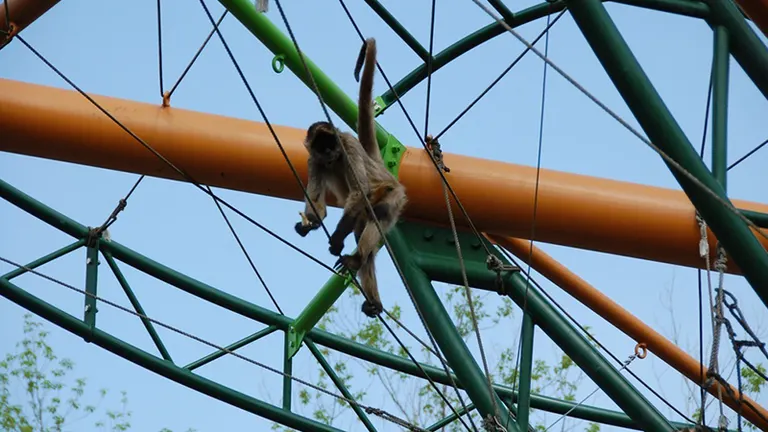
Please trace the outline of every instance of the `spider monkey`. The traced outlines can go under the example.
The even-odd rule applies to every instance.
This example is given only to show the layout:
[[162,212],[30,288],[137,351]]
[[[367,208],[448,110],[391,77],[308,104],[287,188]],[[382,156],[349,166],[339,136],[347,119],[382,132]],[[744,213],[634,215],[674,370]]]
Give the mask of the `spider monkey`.
[[[355,77],[360,83],[358,106],[358,139],[349,133],[342,132],[327,122],[321,121],[312,124],[308,129],[304,144],[309,153],[308,160],[308,180],[307,195],[309,200],[305,199],[304,221],[296,224],[295,231],[303,237],[320,226],[326,215],[325,190],[330,190],[344,207],[342,216],[329,240],[329,253],[339,257],[334,267],[338,269],[345,268],[358,275],[366,298],[361,309],[369,317],[376,317],[383,309],[378,290],[374,261],[382,235],[387,233],[398,221],[407,202],[405,187],[385,168],[377,141],[372,99],[373,81],[376,62],[376,44],[374,38],[368,38],[362,46],[355,68]],[[357,251],[353,254],[341,255],[346,237],[353,232],[357,243]],[[377,228],[376,219],[380,224],[382,232]],[[358,79],[362,67],[362,78]],[[366,204],[366,196],[371,208]]]

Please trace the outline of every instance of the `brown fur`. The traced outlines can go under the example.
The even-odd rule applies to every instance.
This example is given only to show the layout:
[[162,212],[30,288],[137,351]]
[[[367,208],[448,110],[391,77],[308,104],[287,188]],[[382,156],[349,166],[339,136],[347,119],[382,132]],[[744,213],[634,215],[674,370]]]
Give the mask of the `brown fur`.
[[[376,127],[372,105],[373,79],[376,61],[376,48],[375,39],[371,38],[366,41],[356,68],[356,75],[364,58],[364,65],[359,94],[358,139],[348,133],[340,131],[327,122],[316,122],[309,127],[304,144],[309,153],[308,165],[309,177],[307,192],[317,211],[315,215],[309,202],[305,202],[305,213],[313,226],[309,228],[296,226],[296,231],[305,236],[309,230],[317,228],[326,215],[325,193],[328,189],[344,207],[344,212],[329,240],[329,252],[339,257],[343,248],[345,238],[354,231],[358,249],[355,254],[340,256],[336,268],[345,268],[358,273],[366,299],[362,306],[363,312],[372,317],[378,315],[382,310],[375,273],[375,256],[382,236],[373,217],[378,219],[383,233],[387,233],[397,222],[407,202],[405,189],[393,175],[385,168],[376,138]],[[373,210],[373,216],[364,198],[367,197]],[[335,133],[338,133],[343,149],[339,147]]]

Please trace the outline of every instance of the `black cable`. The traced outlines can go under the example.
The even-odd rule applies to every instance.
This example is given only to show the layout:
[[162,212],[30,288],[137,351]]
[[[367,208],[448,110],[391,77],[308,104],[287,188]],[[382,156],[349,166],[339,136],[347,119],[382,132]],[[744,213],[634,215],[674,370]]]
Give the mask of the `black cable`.
[[[231,232],[254,272],[264,288],[278,312],[282,315],[284,314],[275,298],[250,256],[248,252],[226,214],[220,204],[214,198],[214,202],[225,221]],[[212,193],[210,186],[206,186],[207,190]]]
[[[427,65],[427,88],[426,93],[425,116],[424,132],[423,136],[426,141],[429,131],[429,122],[431,95],[432,69],[434,57],[433,55],[435,26],[436,0],[432,0],[430,20],[429,47],[428,56],[426,61]],[[477,426],[472,415],[469,411],[465,402],[461,395],[455,382],[452,382],[458,399],[464,411],[468,413],[467,417],[473,429],[477,431]],[[490,396],[495,403],[495,392],[492,386],[489,386]],[[450,205],[449,201],[446,205]]]
[[[320,91],[308,66],[291,27],[279,0],[276,0],[277,7],[288,32],[292,42],[302,63],[304,70],[312,85],[312,89],[316,95],[327,120],[333,129],[337,144],[343,149],[338,129],[334,125]],[[392,261],[400,277],[404,284],[414,306],[416,306],[412,291],[405,277],[399,262],[395,257],[389,241],[384,233],[379,220],[375,216],[371,203],[366,194],[361,194],[364,200],[368,211],[374,214],[373,220],[389,253],[393,257]],[[469,428],[455,409],[431,378],[427,377],[433,388],[457,417],[462,424],[469,430]],[[434,338],[425,322],[423,317],[418,307],[415,308],[423,325],[435,346]],[[357,183],[357,187],[360,188],[360,181],[353,172],[353,180]],[[385,322],[379,314],[378,318],[381,322]],[[403,350],[409,351],[406,346],[402,345]],[[445,363],[441,356],[437,357],[444,363]],[[344,150],[344,157],[349,157]],[[366,293],[362,290],[363,295],[367,298]]]
[[[478,96],[453,120],[439,133],[437,135],[434,139],[437,140],[453,126],[466,114],[509,72],[516,66],[531,49],[530,47],[526,47],[511,63],[482,93]],[[563,9],[550,23],[548,14],[548,23],[546,28],[531,42],[531,46],[535,46],[537,42],[548,33],[549,29],[564,15],[567,9]]]
[[157,0],[157,23],[158,49],[159,78],[160,94],[162,98],[164,94],[163,71],[163,61],[162,38],[162,32],[161,9],[161,4],[160,0]]
[[[543,144],[543,131],[545,110],[546,90],[548,63],[544,61],[540,110],[539,131],[537,151],[537,161],[533,211],[531,228],[528,264],[528,268],[526,272],[526,281],[522,312],[524,320],[527,313],[528,290],[530,285],[531,265],[534,245],[535,231],[537,216],[539,187],[541,167],[541,160]],[[545,40],[544,56],[547,57],[549,44],[551,14],[547,13],[547,25],[544,30]],[[518,342],[518,347],[515,364],[518,371],[522,365],[522,358],[521,354],[523,341],[522,336]],[[517,379],[513,384],[513,391],[516,391]],[[560,16],[567,10],[564,9]],[[547,7],[551,8],[551,4]]]
[[311,260],[332,273],[341,277],[345,277],[334,269],[277,234],[216,195],[208,191],[189,174],[177,167],[124,125],[63,74],[20,36],[18,36],[19,41],[23,44],[65,81],[128,134],[132,136],[135,140],[193,185],[257,227],[297,252]]
[[727,167],[727,171],[728,171],[736,166],[745,160],[763,147],[767,145],[768,143],[768,139],[764,141],[756,147],[746,154],[729,166]]
[[[272,125],[269,121],[266,114],[254,93],[243,72],[215,22],[211,14],[204,1],[200,0],[200,3],[214,28],[236,70],[247,90],[251,98],[265,122],[270,132],[277,144],[282,154],[304,194],[306,200],[310,205],[315,214],[319,214],[308,194],[295,167],[290,160]],[[327,237],[330,238],[330,234],[323,221],[320,221],[321,226]]]
[[[553,304],[590,339],[594,341],[600,349],[604,350],[611,358],[622,366],[624,362],[621,360],[595,337],[562,306],[531,276],[530,282]],[[626,366],[624,369],[633,377],[660,400],[688,422],[692,423],[696,423],[673,405],[642,379]],[[518,264],[516,259],[504,248],[500,248],[501,252],[515,265],[523,271],[521,266]]]
[[207,45],[209,41],[225,17],[228,13],[227,8],[225,10],[219,19],[215,24],[213,29],[209,33],[205,40],[182,73],[169,92],[169,97],[174,93],[177,88],[191,68],[204,49]]
[[[706,423],[705,419],[706,401],[706,390],[704,384],[704,345],[703,334],[704,330],[703,317],[703,293],[702,270],[697,268],[698,282],[698,286],[699,340],[700,384],[699,382],[701,405],[700,421],[699,424],[703,427]],[[703,130],[701,144],[699,154],[703,162],[708,128],[710,108],[712,96],[714,75],[714,65],[710,72]]]

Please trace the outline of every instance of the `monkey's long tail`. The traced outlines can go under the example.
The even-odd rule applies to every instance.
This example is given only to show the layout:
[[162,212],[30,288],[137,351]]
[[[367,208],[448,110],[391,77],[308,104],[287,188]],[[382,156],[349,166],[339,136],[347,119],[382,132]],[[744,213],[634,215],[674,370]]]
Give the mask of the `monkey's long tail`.
[[[377,143],[375,133],[375,126],[373,108],[373,84],[377,53],[376,42],[374,38],[368,38],[362,46],[355,69],[356,80],[363,65],[362,76],[360,79],[360,85],[358,105],[359,110],[358,121],[358,138],[361,143]],[[378,144],[375,148],[378,155]]]

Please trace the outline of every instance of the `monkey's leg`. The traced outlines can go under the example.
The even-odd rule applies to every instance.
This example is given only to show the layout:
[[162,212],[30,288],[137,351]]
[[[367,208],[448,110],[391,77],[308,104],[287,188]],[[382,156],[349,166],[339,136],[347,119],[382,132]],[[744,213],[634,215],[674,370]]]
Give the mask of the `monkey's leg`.
[[344,246],[344,241],[346,238],[354,229],[358,219],[355,214],[345,211],[337,225],[329,240],[329,252],[335,256],[339,256]]
[[375,270],[375,257],[372,253],[363,263],[358,273],[359,279],[366,298],[361,307],[362,312],[366,314],[369,317],[375,317],[383,311],[383,306],[380,299]]
[[[371,259],[376,252],[377,247],[381,237],[375,222],[371,220],[364,223],[364,227],[359,237],[357,245],[357,250],[354,254],[342,255],[337,261],[334,268],[338,269],[345,268],[356,273],[362,267],[367,260]],[[387,230],[390,224],[386,223],[388,221],[380,221],[383,229]]]

